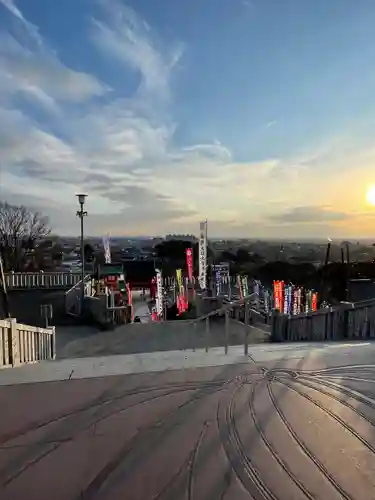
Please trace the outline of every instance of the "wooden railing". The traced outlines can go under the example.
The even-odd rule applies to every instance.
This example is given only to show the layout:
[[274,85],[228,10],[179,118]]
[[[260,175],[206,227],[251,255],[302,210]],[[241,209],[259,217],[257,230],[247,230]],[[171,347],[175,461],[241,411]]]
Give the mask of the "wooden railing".
[[10,318],[5,320],[0,320],[0,368],[15,366],[27,363],[33,363],[44,360],[50,360],[55,359],[56,353],[55,327],[45,328],[41,328],[17,323],[16,319]]
[[65,289],[70,288],[79,282],[81,278],[81,273],[65,272],[45,272],[41,271],[36,273],[19,273],[11,272],[5,274],[5,282],[8,290],[59,289]]
[[375,337],[375,299],[356,303],[344,303],[338,306],[320,310],[313,313],[309,313],[293,316],[284,315],[274,312],[272,323],[272,340],[281,342],[286,341],[290,342],[297,341],[322,341],[370,339]]

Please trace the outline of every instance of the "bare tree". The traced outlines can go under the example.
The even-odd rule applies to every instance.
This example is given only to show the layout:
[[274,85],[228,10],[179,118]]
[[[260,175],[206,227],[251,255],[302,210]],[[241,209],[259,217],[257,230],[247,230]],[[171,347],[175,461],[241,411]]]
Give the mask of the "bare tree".
[[22,271],[26,263],[27,252],[33,250],[43,238],[50,234],[50,230],[47,218],[43,216],[38,212],[34,212],[23,206],[17,206],[11,205],[6,202],[0,202],[0,250],[3,257],[4,271]]

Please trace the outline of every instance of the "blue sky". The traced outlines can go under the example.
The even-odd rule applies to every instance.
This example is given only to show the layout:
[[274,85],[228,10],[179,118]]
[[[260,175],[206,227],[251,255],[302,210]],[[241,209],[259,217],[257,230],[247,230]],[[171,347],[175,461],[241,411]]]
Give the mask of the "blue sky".
[[93,234],[159,234],[167,232],[197,232],[198,221],[208,217],[211,235],[272,237],[323,236],[367,236],[374,233],[375,208],[365,205],[366,190],[375,183],[375,30],[375,5],[373,0],[318,0],[312,1],[288,0],[139,0],[125,3],[119,0],[67,0],[61,3],[44,0],[0,0],[0,198],[24,204],[48,214],[55,231],[66,234],[78,231],[73,194],[82,190],[88,193],[87,231]]

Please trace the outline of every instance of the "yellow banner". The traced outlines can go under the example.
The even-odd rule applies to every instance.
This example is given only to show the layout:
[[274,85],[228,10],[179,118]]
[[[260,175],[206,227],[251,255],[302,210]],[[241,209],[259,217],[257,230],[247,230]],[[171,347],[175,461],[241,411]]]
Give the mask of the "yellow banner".
[[182,269],[177,269],[176,272],[176,277],[179,289],[180,288],[182,287]]

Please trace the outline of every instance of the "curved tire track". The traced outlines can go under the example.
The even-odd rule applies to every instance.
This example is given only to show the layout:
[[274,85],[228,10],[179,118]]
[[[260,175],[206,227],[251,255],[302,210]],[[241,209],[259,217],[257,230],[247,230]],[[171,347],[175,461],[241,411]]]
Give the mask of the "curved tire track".
[[225,385],[231,381],[225,380],[222,381],[208,382],[201,382],[171,383],[161,386],[153,385],[143,389],[137,388],[123,392],[115,396],[95,398],[85,405],[79,406],[74,409],[49,418],[39,422],[33,422],[27,425],[22,428],[7,434],[0,437],[0,448],[9,441],[16,439],[28,433],[42,428],[56,422],[79,414],[92,409],[118,400],[127,397],[154,391],[159,391],[177,388],[183,389],[192,387],[193,389],[198,388]]
[[[375,447],[364,438],[350,425],[345,422],[342,418],[337,415],[331,410],[325,407],[321,402],[317,401],[312,397],[306,394],[294,387],[290,384],[284,381],[281,384],[285,385],[317,407],[332,418],[357,439],[370,451],[375,455]],[[307,386],[312,389],[315,390],[315,387]]]
[[[274,407],[280,418],[294,439],[301,449],[305,454],[315,465],[319,470],[331,484],[342,496],[346,500],[355,500],[349,493],[344,490],[325,466],[314,453],[312,453],[303,440],[297,434],[281,409],[277,404],[276,399],[271,387],[271,383],[268,383],[267,386],[270,398],[272,402]],[[283,385],[287,385],[284,382],[276,380],[278,382]]]
[[[20,476],[23,473],[31,467],[35,466],[39,462],[47,457],[65,443],[74,439],[76,435],[87,430],[101,422],[117,414],[158,399],[164,398],[173,395],[188,391],[201,389],[201,387],[186,387],[173,390],[163,394],[158,394],[143,400],[135,402],[112,411],[105,415],[95,419],[91,421],[86,425],[78,429],[76,429],[72,436],[66,439],[60,440],[54,437],[61,429],[54,430],[53,433],[49,440],[44,440],[33,445],[37,450],[38,456],[34,457],[25,464],[18,467],[16,472],[9,474],[9,468],[15,469],[20,461],[20,459],[16,459],[16,465],[13,463],[5,467],[0,470],[0,476],[1,486],[5,487]],[[162,425],[162,421],[158,421],[158,426]],[[219,386],[217,390],[221,390],[223,388]],[[42,448],[47,446],[48,450]],[[142,391],[146,393],[150,391]],[[48,447],[52,444],[52,448]],[[71,425],[74,426],[74,421]]]
[[[296,379],[296,383],[298,383],[305,387],[310,388],[323,395],[337,402],[351,410],[351,411],[374,427],[375,427],[375,421],[369,417],[360,410],[351,404],[337,396],[319,387],[309,384],[310,380],[303,378]],[[317,383],[324,387],[333,388],[330,384],[326,384],[322,381],[314,379],[313,382]],[[365,405],[372,409],[375,409],[375,403],[374,405],[364,402]],[[354,399],[359,400],[351,396],[349,396]],[[339,391],[335,387],[334,390]]]
[[233,411],[234,401],[238,391],[242,389],[244,385],[239,385],[232,393],[230,397],[228,406],[224,409],[225,415],[223,419],[221,413],[223,410],[220,402],[217,410],[217,423],[221,442],[229,463],[231,467],[249,494],[256,500],[277,500],[277,496],[272,492],[261,478],[259,471],[255,467],[248,456],[244,452],[236,426]]
[[[261,425],[257,419],[256,414],[254,410],[254,403],[255,389],[258,384],[254,384],[251,389],[251,392],[249,402],[249,406],[250,412],[254,425],[265,445],[273,457],[293,483],[298,487],[301,492],[305,495],[306,499],[313,500],[315,497],[293,473],[284,461],[273,447],[270,441],[269,441],[262,428]],[[268,388],[269,381],[267,385]]]
[[[152,436],[153,432],[159,432],[159,435],[155,436],[156,441],[161,441],[165,436],[165,429],[168,423],[168,432],[171,432],[180,423],[172,420],[181,412],[181,410],[191,404],[195,404],[204,397],[209,396],[224,389],[226,387],[219,387],[212,391],[204,391],[194,396],[177,407],[172,410],[167,411],[163,417],[155,422],[145,427],[118,451],[114,457],[98,472],[94,478],[80,494],[76,500],[91,500],[98,494],[111,475],[116,471],[125,459],[129,457],[131,453],[139,449],[140,457],[136,457],[140,460],[149,455],[149,440]],[[188,415],[183,418],[187,419]],[[143,452],[140,448],[144,448]]]

